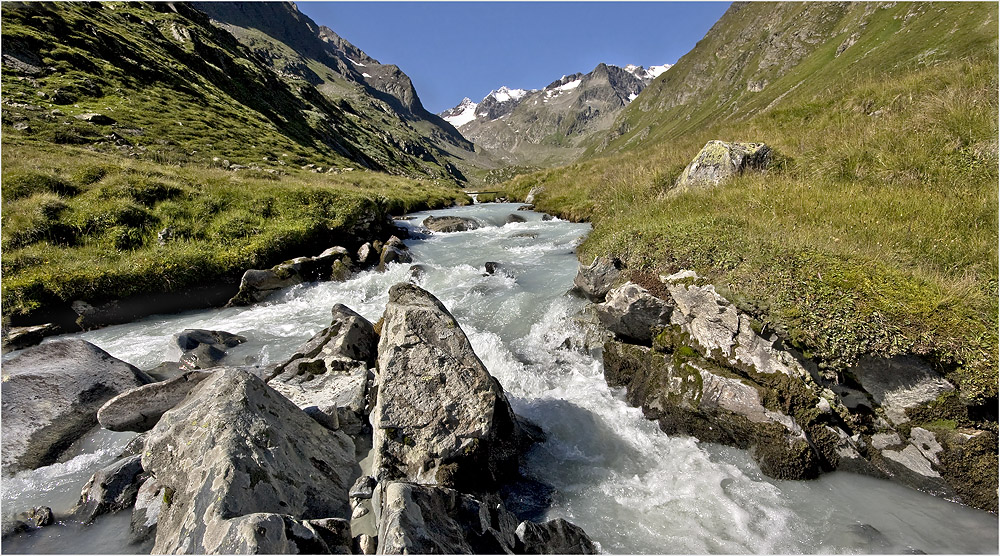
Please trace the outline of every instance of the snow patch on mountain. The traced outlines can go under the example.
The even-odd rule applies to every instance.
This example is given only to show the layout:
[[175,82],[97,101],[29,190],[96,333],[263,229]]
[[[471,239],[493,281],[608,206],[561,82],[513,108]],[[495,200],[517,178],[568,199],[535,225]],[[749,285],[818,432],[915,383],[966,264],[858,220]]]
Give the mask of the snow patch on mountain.
[[673,65],[669,64],[665,64],[651,67],[647,69],[642,66],[639,66],[630,64],[624,67],[625,71],[629,72],[637,77],[646,81],[651,81],[669,69]]
[[522,89],[510,89],[503,85],[499,90],[494,90],[487,96],[492,96],[498,102],[506,102],[512,100],[518,100],[530,92],[534,92],[534,90],[530,91]]
[[476,115],[475,111],[478,103],[473,102],[467,97],[456,107],[448,111],[448,115],[444,115],[443,119],[452,125],[457,128],[475,119]]

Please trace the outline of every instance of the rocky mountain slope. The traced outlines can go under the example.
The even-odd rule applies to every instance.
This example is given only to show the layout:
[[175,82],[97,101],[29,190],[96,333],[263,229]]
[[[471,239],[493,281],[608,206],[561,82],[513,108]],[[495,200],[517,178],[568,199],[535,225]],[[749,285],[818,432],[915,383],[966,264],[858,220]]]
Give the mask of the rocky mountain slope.
[[550,166],[571,161],[583,153],[591,137],[609,129],[617,114],[638,96],[645,87],[671,66],[666,65],[647,68],[631,65],[622,68],[601,63],[590,73],[564,76],[540,90],[510,89],[506,87],[493,91],[477,104],[466,98],[457,106],[442,113],[442,117],[456,127],[466,137],[498,159],[514,165]]
[[318,168],[365,168],[397,174],[462,180],[462,157],[475,157],[472,145],[423,108],[408,78],[395,66],[379,64],[329,30],[318,26],[289,3],[156,3],[100,4],[10,3],[3,8],[4,123],[19,124],[9,134],[28,141],[91,145],[96,149],[176,162],[223,163],[279,170],[286,166]]

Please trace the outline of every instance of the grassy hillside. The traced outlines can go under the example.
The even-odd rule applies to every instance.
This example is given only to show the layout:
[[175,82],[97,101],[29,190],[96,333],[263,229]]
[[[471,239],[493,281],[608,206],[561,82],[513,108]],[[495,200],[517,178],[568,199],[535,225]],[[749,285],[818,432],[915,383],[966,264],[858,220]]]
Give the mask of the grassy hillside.
[[[606,253],[621,255],[633,270],[667,272],[690,267],[711,278],[727,296],[819,360],[831,378],[864,354],[916,353],[933,362],[961,387],[962,399],[995,418],[997,389],[998,233],[997,4],[752,4],[733,7],[695,48],[638,97],[622,115],[614,132],[590,157],[568,167],[517,177],[506,185],[511,194],[524,196],[531,187],[545,187],[536,204],[543,210],[594,222],[596,228],[581,248],[583,259]],[[765,175],[745,175],[712,190],[673,192],[675,178],[706,142],[713,139],[768,142],[779,154],[777,164]]]
[[[202,13],[183,3],[47,3],[3,3],[2,137],[2,296],[4,323],[45,321],[66,312],[71,301],[103,302],[135,295],[176,292],[215,283],[235,283],[246,269],[264,267],[297,255],[315,255],[333,244],[349,244],[370,233],[387,214],[466,201],[444,159],[432,157],[428,140],[380,100],[342,79],[345,96],[325,95],[306,79],[282,70],[262,52],[244,45]],[[169,237],[161,244],[157,236],[165,229]]]
[[[366,168],[402,175],[453,180],[445,160],[432,157],[428,141],[380,100],[360,93],[360,86],[341,80],[344,88],[356,92],[349,96],[325,95],[304,77],[283,71],[266,54],[243,45],[227,31],[215,27],[204,14],[183,3],[81,2],[10,3],[2,5],[4,139],[21,138],[28,142],[87,145],[98,151],[120,153],[161,163],[235,164],[280,171],[312,164],[321,168]],[[101,122],[83,122],[75,117],[97,112],[111,119]]]
[[[408,211],[467,202],[464,193],[452,186],[362,171],[336,175],[320,175],[304,172],[283,176],[260,172],[235,172],[193,165],[165,165],[64,146],[30,147],[5,142],[3,152],[2,261],[4,317],[19,320],[44,320],[47,314],[79,298],[93,303],[147,293],[176,292],[214,282],[237,281],[246,269],[267,267],[292,256],[315,255],[331,245],[352,245],[372,220]],[[170,238],[161,245],[157,234],[168,228]]]

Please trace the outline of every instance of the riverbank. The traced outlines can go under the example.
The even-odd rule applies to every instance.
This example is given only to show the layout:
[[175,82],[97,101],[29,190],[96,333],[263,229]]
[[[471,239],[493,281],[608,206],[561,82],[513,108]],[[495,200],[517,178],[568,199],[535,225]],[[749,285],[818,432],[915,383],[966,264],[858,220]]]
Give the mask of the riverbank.
[[359,170],[336,174],[294,169],[281,173],[243,168],[164,165],[70,147],[14,144],[3,150],[3,290],[4,324],[17,326],[55,322],[72,331],[77,313],[70,305],[77,300],[94,306],[118,300],[131,308],[126,321],[156,312],[221,305],[237,291],[241,275],[250,268],[265,268],[299,255],[315,256],[335,244],[354,249],[366,241],[386,238],[391,231],[390,215],[469,202],[456,184],[406,178]]
[[[346,281],[299,284],[255,305],[158,316],[68,336],[92,342],[114,356],[145,370],[179,357],[177,333],[192,328],[228,331],[247,340],[228,350],[220,365],[271,367],[301,352],[301,344],[330,324],[330,307],[342,302],[375,324],[384,314],[393,284],[410,281],[431,292],[447,307],[489,371],[501,384],[515,413],[541,426],[547,438],[526,454],[525,473],[550,488],[522,491],[540,520],[563,517],[582,527],[606,551],[613,553],[802,553],[819,552],[889,553],[906,551],[980,553],[996,549],[996,517],[894,484],[849,473],[833,472],[813,481],[783,481],[764,476],[747,451],[665,434],[639,410],[625,403],[623,391],[606,386],[599,339],[577,317],[587,302],[567,293],[579,268],[574,251],[590,226],[550,219],[529,211],[518,211],[519,204],[479,204],[415,215],[399,224],[414,230],[414,238],[406,241],[414,262],[389,265],[385,272],[359,272]],[[127,511],[123,523],[114,516],[77,532],[70,523],[46,527],[28,536],[4,540],[5,552],[78,552],[97,535],[106,553],[142,550],[120,544],[129,527]],[[13,478],[4,492],[4,509],[49,505],[58,513],[48,486],[65,481],[54,469],[43,468]],[[427,215],[475,218],[483,227],[467,232],[418,234],[420,224]],[[109,465],[120,450],[108,449],[104,462],[82,454],[61,468],[65,471],[86,465],[75,494],[93,471]],[[512,213],[528,221],[507,223]]]

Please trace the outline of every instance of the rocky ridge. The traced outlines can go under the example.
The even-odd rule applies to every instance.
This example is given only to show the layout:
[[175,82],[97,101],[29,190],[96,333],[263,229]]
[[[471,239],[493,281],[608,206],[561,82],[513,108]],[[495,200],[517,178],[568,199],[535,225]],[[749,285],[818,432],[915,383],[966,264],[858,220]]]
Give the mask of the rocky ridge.
[[549,165],[572,160],[582,153],[589,139],[594,135],[608,130],[616,115],[637,97],[642,90],[671,65],[655,66],[649,69],[632,65],[622,68],[601,63],[589,74],[580,73],[564,76],[540,90],[512,89],[505,87],[493,91],[477,104],[466,97],[459,105],[440,114],[447,121],[453,125],[468,139],[508,164]]

